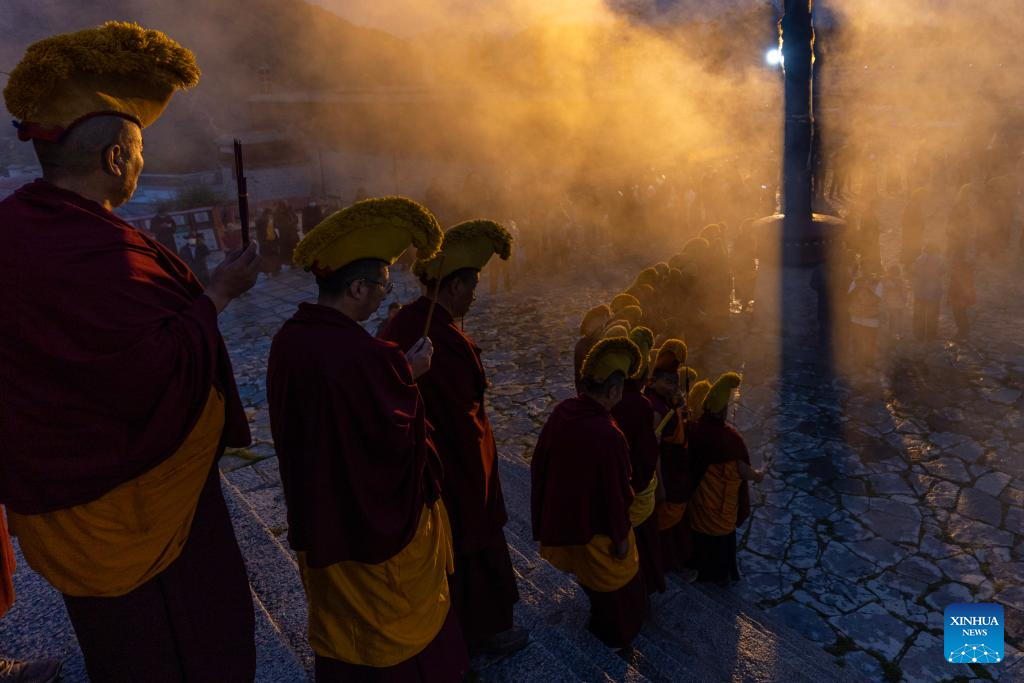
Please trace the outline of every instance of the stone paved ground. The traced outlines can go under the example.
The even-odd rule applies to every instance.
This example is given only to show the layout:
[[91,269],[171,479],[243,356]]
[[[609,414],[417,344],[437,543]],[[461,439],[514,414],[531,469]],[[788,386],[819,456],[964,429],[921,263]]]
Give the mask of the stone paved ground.
[[[770,474],[754,491],[752,520],[741,530],[743,582],[728,595],[682,593],[678,585],[655,601],[655,618],[641,636],[645,660],[627,664],[587,644],[580,628],[587,604],[569,582],[539,559],[529,538],[528,461],[539,429],[555,402],[571,394],[571,350],[580,313],[623,288],[643,262],[619,263],[611,272],[588,269],[533,278],[494,298],[485,291],[465,324],[483,348],[490,379],[489,409],[495,427],[510,513],[508,532],[524,596],[519,614],[548,649],[531,648],[508,665],[483,663],[485,680],[521,681],[526,670],[537,680],[795,680],[780,673],[759,675],[748,660],[758,660],[773,636],[736,612],[735,654],[713,676],[695,665],[722,658],[701,653],[707,638],[687,617],[701,600],[707,616],[716,603],[732,619],[727,602],[754,604],[832,654],[850,673],[865,680],[1024,679],[1024,585],[1024,399],[1020,396],[1024,371],[1024,303],[1013,275],[981,278],[977,344],[896,345],[886,349],[882,373],[829,379],[809,367],[780,382],[771,341],[750,335],[744,314],[730,319],[729,339],[710,351],[693,350],[692,360],[705,376],[736,368],[745,374],[733,418],[745,434],[756,465],[764,465]],[[278,657],[282,635],[307,667],[309,654],[301,642],[304,607],[293,564],[263,529],[283,542],[287,524],[266,410],[265,365],[271,338],[299,301],[310,300],[314,287],[308,274],[285,271],[230,306],[221,321],[253,429],[254,445],[224,457],[230,505],[250,509],[259,519],[236,515],[237,529],[260,597],[272,620],[261,617],[265,680],[296,680],[290,651]],[[15,579],[22,598],[0,626],[0,644],[17,656],[70,655],[73,681],[84,677],[58,598],[22,564]],[[942,663],[942,609],[951,602],[996,600],[1006,609],[1007,655],[1004,664],[977,668]],[[396,273],[396,297],[407,302],[417,293],[408,276]],[[548,677],[540,662],[563,667]],[[275,663],[291,670],[289,675],[271,673]],[[284,587],[256,585],[278,577]],[[832,680],[809,669],[804,678]]]
[[[747,438],[756,465],[765,465],[770,475],[755,490],[752,520],[742,531],[742,582],[736,592],[835,655],[849,670],[871,680],[1024,679],[1018,648],[1024,647],[1024,418],[1021,386],[1024,379],[1024,305],[1013,273],[980,277],[976,343],[921,346],[909,342],[887,345],[880,375],[860,373],[826,382],[809,371],[783,387],[758,340],[746,335],[747,319],[733,316],[729,340],[696,357],[695,364],[706,376],[737,367],[746,376],[733,417]],[[620,274],[575,273],[572,277],[546,276],[494,297],[483,292],[465,327],[481,346],[491,382],[489,406],[506,472],[528,473],[528,460],[539,430],[554,404],[571,394],[571,350],[580,313],[626,286],[636,268],[622,266]],[[261,282],[245,299],[231,305],[222,322],[243,397],[249,409],[255,441],[249,451],[224,458],[231,480],[250,464],[265,484],[247,492],[275,534],[284,534],[286,523],[266,412],[264,370],[271,337],[299,301],[311,299],[311,279],[299,271]],[[948,603],[993,600],[1006,608],[1007,657],[1004,664],[987,668],[949,665],[941,661],[942,611]],[[528,509],[510,509],[510,531],[528,540]],[[407,276],[396,274],[398,300],[412,300],[417,289]],[[950,332],[952,324],[944,314],[942,331]]]

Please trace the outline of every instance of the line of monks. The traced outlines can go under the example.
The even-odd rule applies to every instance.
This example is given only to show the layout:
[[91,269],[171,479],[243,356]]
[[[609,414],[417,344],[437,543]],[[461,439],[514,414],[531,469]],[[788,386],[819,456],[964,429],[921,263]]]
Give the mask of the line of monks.
[[[0,203],[2,315],[6,328],[0,339],[0,498],[27,563],[61,593],[93,681],[251,681],[255,674],[254,616],[246,571],[221,491],[217,462],[226,447],[247,445],[251,437],[217,319],[227,305],[254,285],[260,262],[254,246],[228,256],[204,288],[175,254],[126,223],[111,211],[131,197],[142,168],[142,130],[158,118],[176,90],[194,85],[200,76],[193,55],[161,32],[110,21],[99,28],[51,37],[30,47],[3,92],[22,139],[33,142],[44,175]],[[367,199],[326,218],[298,243],[293,260],[317,278],[317,302],[301,304],[273,339],[266,375],[270,417],[287,507],[290,545],[295,550],[307,601],[317,681],[460,681],[469,670],[469,654],[509,654],[528,645],[528,634],[512,621],[518,591],[503,528],[507,520],[494,438],[484,403],[488,385],[479,349],[457,324],[472,306],[481,271],[494,254],[507,260],[513,238],[495,222],[475,219],[443,232],[429,211],[408,199]],[[735,526],[742,521],[746,479],[757,479],[740,437],[723,419],[738,376],[728,374],[690,399],[688,418],[678,389],[686,345],[668,340],[654,353],[652,331],[618,325],[608,310],[583,321],[589,342],[578,368],[579,396],[559,403],[545,426],[532,461],[532,523],[542,557],[577,578],[592,602],[591,632],[611,647],[627,647],[645,617],[648,591],[664,589],[659,541],[670,547],[683,516],[708,550],[701,577],[735,571]],[[363,326],[391,289],[388,268],[411,246],[424,294],[371,336]],[[13,550],[0,524],[0,613],[13,603]],[[17,680],[54,680],[56,671],[12,662]]]

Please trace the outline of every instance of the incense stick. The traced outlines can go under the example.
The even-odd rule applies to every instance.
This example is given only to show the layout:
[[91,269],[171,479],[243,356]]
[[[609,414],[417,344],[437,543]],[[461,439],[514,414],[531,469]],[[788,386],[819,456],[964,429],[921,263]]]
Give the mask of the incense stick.
[[436,307],[442,278],[441,276],[444,266],[445,254],[442,252],[439,262],[437,280],[435,284],[433,294],[428,311],[423,337],[427,338],[430,329],[435,308]]

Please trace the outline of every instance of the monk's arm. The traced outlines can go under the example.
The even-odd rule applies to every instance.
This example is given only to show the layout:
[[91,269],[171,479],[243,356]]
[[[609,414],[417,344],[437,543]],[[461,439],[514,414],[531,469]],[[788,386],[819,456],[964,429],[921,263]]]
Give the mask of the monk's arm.
[[742,461],[736,461],[737,471],[742,479],[748,481],[754,481],[760,484],[764,477],[763,471],[753,469],[750,465]]

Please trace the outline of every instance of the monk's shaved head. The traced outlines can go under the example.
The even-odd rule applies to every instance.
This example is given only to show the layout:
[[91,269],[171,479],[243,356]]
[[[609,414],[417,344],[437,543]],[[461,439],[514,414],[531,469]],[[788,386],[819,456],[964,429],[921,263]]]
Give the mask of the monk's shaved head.
[[97,116],[85,120],[73,127],[60,141],[55,143],[38,140],[33,140],[35,151],[43,170],[44,177],[48,179],[78,175],[86,175],[101,169],[103,160],[103,152],[114,145],[120,145],[130,150],[135,146],[141,146],[141,132],[137,124],[118,116]]
[[115,115],[105,115],[89,118],[75,125],[59,142],[32,141],[46,180],[71,190],[109,207],[116,207],[129,200],[134,193],[143,164],[142,153],[143,146],[141,129],[136,123]]

